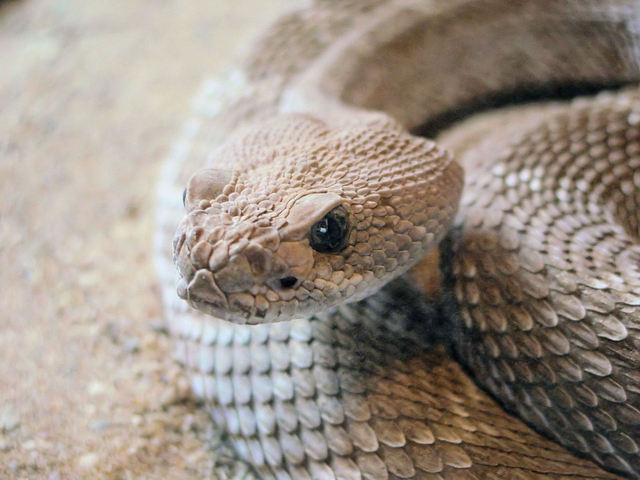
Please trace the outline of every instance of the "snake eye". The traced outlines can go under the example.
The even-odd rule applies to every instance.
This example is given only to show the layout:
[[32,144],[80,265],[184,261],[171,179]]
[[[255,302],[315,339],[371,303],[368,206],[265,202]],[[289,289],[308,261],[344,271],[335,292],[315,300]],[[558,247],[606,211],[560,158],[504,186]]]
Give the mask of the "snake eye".
[[348,215],[344,208],[338,207],[330,211],[319,221],[312,225],[309,238],[310,246],[315,250],[321,253],[338,253],[346,247],[349,230]]

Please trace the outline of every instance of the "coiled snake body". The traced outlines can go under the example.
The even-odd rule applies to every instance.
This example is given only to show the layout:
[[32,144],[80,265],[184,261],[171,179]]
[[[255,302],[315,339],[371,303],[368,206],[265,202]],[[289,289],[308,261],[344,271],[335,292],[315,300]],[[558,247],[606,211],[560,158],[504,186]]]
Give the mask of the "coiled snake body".
[[[461,0],[325,1],[280,18],[239,68],[203,86],[188,124],[161,177],[157,261],[170,330],[177,340],[177,356],[189,372],[195,394],[206,400],[215,422],[227,432],[239,456],[266,478],[325,478],[556,479],[640,477],[640,154],[640,93],[634,85],[640,78],[640,2],[628,0],[536,1]],[[426,123],[432,127],[462,106],[529,88],[628,86],[591,97],[514,106],[472,117],[441,132],[435,142],[406,133]],[[173,262],[167,248],[178,224],[173,254],[180,273],[178,292],[195,310],[176,297]],[[397,279],[426,255],[409,274]]]

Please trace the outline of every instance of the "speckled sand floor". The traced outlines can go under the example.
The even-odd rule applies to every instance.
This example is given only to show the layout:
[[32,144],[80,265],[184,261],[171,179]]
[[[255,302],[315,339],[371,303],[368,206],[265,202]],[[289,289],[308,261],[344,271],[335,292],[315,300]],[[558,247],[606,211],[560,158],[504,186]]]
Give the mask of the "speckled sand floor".
[[290,3],[285,0],[191,0],[187,2],[176,0],[0,0],[0,479],[146,478],[215,478],[212,467],[219,442],[206,417],[190,399],[177,367],[171,361],[169,340],[161,331],[160,301],[150,256],[153,228],[154,183],[160,166],[188,113],[190,99],[204,77],[231,63],[242,46]]

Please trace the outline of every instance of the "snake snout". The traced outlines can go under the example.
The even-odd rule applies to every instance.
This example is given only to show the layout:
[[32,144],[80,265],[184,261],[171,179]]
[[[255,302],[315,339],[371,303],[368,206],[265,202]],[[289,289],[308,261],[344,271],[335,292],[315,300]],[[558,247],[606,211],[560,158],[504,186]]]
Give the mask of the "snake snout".
[[220,309],[228,308],[228,301],[226,296],[218,286],[211,272],[202,268],[194,274],[190,279],[184,277],[178,284],[178,295],[185,300],[198,301],[203,301],[215,308]]
[[255,228],[252,223],[238,223],[222,228],[224,221],[203,211],[193,210],[179,227],[174,240],[174,259],[181,276],[178,286],[178,295],[189,302],[191,306],[217,317],[241,323],[257,323],[267,321],[283,308],[298,309],[298,304],[306,299],[309,276],[314,264],[313,252],[308,246],[307,239],[281,242],[278,232],[271,227]]
[[296,287],[300,282],[298,277],[287,264],[264,249],[256,246],[252,248],[246,248],[239,254],[231,256],[223,267],[213,272],[216,281],[220,288],[227,294],[232,293],[248,292],[257,293],[269,288],[275,291],[287,290]]

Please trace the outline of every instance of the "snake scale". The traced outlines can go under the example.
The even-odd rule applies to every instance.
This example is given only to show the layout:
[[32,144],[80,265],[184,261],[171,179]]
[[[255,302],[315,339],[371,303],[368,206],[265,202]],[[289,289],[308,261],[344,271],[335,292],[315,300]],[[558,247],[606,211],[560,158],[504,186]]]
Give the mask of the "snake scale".
[[[168,325],[196,396],[204,400],[216,424],[225,431],[238,455],[265,478],[372,479],[573,479],[640,478],[640,89],[640,2],[629,0],[318,0],[277,20],[238,67],[205,84],[194,102],[194,112],[160,178],[156,255]],[[572,96],[506,106],[459,119],[469,106],[537,89]],[[602,88],[590,96],[577,95],[584,86]],[[414,134],[436,132],[435,142]]]

